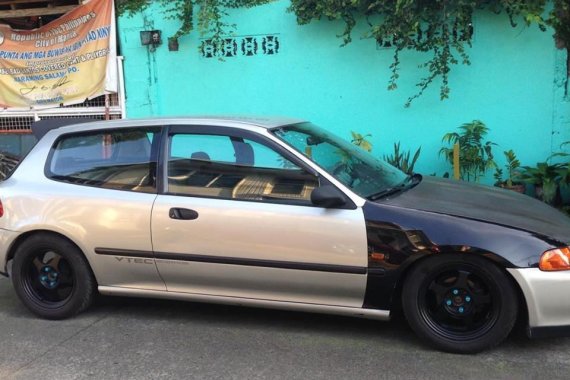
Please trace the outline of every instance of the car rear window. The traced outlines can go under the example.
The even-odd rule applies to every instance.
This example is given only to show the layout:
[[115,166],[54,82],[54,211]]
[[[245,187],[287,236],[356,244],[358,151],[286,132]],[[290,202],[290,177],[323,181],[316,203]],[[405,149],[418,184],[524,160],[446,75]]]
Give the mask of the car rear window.
[[47,171],[48,177],[57,180],[77,184],[112,189],[156,193],[156,175],[159,129],[125,129],[110,131],[98,131],[94,133],[83,133],[66,135],[58,140],[53,149]]

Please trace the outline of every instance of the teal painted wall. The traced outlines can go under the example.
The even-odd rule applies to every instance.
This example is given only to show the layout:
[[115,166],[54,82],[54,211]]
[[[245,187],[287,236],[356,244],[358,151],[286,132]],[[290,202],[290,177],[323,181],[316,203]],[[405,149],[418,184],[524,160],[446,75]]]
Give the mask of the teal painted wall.
[[[524,165],[532,165],[558,150],[561,142],[570,140],[570,102],[565,51],[555,49],[551,33],[524,27],[510,28],[504,17],[482,13],[476,15],[474,44],[470,51],[472,66],[456,66],[451,75],[451,99],[440,102],[437,84],[409,108],[402,107],[423,74],[416,67],[425,57],[417,53],[403,53],[401,79],[397,92],[386,90],[393,50],[377,48],[373,40],[361,39],[362,29],[356,28],[352,44],[340,48],[341,41],[334,36],[343,30],[342,23],[324,21],[298,27],[293,14],[287,13],[288,0],[252,9],[231,11],[229,22],[238,24],[237,36],[278,34],[280,49],[277,55],[237,56],[220,60],[203,58],[199,51],[201,40],[198,32],[180,39],[180,52],[168,52],[166,37],[175,33],[177,22],[167,20],[157,7],[133,18],[123,17],[119,19],[119,34],[122,53],[125,57],[128,117],[200,114],[234,114],[281,115],[305,118],[348,138],[351,130],[371,134],[375,154],[391,153],[393,142],[401,141],[406,149],[423,148],[417,169],[424,173],[442,173],[451,169],[438,155],[443,134],[456,129],[460,124],[477,119],[484,121],[491,130],[489,139],[499,144],[495,151],[499,164],[503,164],[502,150],[514,149]],[[152,52],[140,45],[139,32],[144,29],[162,29],[165,43]],[[487,182],[493,180],[490,172]]]

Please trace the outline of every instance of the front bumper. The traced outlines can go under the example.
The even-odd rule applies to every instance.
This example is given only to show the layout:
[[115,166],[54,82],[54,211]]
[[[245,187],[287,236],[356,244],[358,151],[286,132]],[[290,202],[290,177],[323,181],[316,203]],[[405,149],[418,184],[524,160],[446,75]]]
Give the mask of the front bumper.
[[523,269],[508,269],[509,273],[512,275],[519,285],[523,294],[528,308],[529,326],[528,333],[529,337],[564,336],[570,336],[570,271],[548,272],[542,271],[537,268],[527,268]]

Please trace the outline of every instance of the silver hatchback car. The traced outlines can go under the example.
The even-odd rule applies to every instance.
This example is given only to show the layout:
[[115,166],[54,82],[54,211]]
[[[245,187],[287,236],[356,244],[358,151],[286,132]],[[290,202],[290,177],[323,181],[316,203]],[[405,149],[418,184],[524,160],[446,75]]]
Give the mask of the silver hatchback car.
[[251,118],[175,118],[165,119],[99,122],[62,127],[47,132],[9,178],[0,184],[0,272],[11,277],[18,296],[33,313],[48,319],[63,319],[87,309],[96,291],[108,295],[154,297],[338,314],[386,320],[400,306],[413,330],[433,346],[446,351],[469,353],[491,348],[507,337],[519,317],[525,319],[530,337],[570,333],[570,220],[558,211],[526,196],[489,187],[403,173],[345,141],[309,123],[298,120]]

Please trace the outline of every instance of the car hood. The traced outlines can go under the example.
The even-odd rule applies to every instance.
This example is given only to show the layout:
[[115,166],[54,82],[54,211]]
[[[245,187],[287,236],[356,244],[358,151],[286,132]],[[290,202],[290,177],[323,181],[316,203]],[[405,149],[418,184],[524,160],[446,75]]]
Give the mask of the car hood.
[[540,234],[563,243],[570,243],[570,218],[554,208],[526,195],[503,189],[464,182],[424,176],[422,181],[412,189],[389,198],[379,199],[377,203],[468,218],[512,227]]

